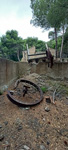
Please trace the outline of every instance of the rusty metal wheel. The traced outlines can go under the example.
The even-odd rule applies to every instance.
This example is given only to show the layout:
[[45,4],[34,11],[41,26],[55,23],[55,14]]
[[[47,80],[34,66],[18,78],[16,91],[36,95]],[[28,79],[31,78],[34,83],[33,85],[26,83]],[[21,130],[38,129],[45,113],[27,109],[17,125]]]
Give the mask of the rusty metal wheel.
[[18,79],[20,80],[17,80],[15,84],[15,88],[13,90],[7,91],[9,97],[12,102],[18,105],[32,106],[37,104],[41,102],[43,99],[43,93],[40,88],[39,86],[32,82],[27,80],[22,79]]

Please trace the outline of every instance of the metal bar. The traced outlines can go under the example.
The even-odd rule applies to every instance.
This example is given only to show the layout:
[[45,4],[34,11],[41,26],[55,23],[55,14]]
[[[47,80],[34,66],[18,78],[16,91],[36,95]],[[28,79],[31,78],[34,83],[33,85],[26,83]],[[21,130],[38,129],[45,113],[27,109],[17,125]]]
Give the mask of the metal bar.
[[28,53],[28,56],[32,56],[41,55],[47,54],[45,53],[39,53],[37,54],[31,54],[29,55]]

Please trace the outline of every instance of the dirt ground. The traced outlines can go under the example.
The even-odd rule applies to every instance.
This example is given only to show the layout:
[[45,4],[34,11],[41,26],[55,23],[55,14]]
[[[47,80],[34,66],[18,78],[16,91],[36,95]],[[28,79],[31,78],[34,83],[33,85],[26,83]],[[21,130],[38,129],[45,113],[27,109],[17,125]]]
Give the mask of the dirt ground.
[[[25,78],[32,81],[36,83],[41,87],[46,85],[47,89],[48,89],[43,95],[43,101],[39,104],[35,106],[31,107],[20,107],[14,104],[9,100],[7,96],[7,92],[5,92],[1,95],[0,96],[0,150],[68,150],[68,82],[66,81],[55,81],[46,77],[37,75],[38,74],[32,74],[32,75],[24,77]],[[56,87],[58,87],[59,92],[58,93],[56,97],[55,104],[46,102],[46,97],[49,96],[50,96],[51,100],[53,98],[53,94]],[[13,85],[9,88],[11,89],[11,88]],[[60,89],[59,87],[60,85]]]

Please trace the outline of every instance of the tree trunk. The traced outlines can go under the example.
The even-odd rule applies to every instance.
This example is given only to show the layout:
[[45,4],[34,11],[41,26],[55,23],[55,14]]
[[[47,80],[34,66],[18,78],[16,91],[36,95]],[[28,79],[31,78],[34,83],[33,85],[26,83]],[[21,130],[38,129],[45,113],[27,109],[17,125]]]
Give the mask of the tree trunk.
[[62,39],[61,46],[60,57],[60,61],[62,61],[62,52],[63,48],[64,36],[64,27],[63,25],[63,30]]
[[57,29],[55,27],[55,40],[56,44],[55,49],[55,56],[57,60]]
[[19,49],[17,52],[18,61],[20,61],[19,53]]
[[30,57],[31,56],[28,56],[29,55],[29,51],[28,44],[26,44],[27,48],[27,56],[29,58],[27,58],[29,61]]

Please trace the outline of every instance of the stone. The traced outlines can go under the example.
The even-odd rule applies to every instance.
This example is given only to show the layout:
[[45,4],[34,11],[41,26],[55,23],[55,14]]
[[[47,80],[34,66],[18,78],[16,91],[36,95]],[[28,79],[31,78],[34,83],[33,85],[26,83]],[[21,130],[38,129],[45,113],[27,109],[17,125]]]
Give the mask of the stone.
[[9,142],[7,141],[5,141],[6,145],[9,145]]
[[4,138],[4,135],[1,134],[0,136],[0,140],[1,142]]
[[51,144],[49,143],[51,142],[47,141],[47,145]]
[[46,150],[45,146],[44,145],[40,145],[40,149],[42,150]]
[[31,108],[29,107],[24,108],[27,110],[28,110]]
[[22,123],[22,119],[21,121],[19,118],[17,118],[15,123],[16,125],[20,125]]
[[8,123],[8,121],[5,121],[4,124],[7,125]]
[[28,146],[24,145],[24,148],[25,150],[29,150],[30,148]]
[[2,127],[2,125],[0,125],[0,130]]
[[20,107],[21,110],[29,110],[31,108],[29,107]]
[[10,145],[8,141],[5,141],[6,147],[10,147]]
[[3,91],[5,91],[8,87],[9,86],[5,85],[3,87]]
[[22,128],[23,128],[21,124],[20,126],[19,124],[18,131],[22,130]]
[[45,107],[45,111],[48,112],[50,111],[49,107]]
[[55,150],[58,150],[56,146]]
[[43,118],[43,121],[45,121],[45,118]]

